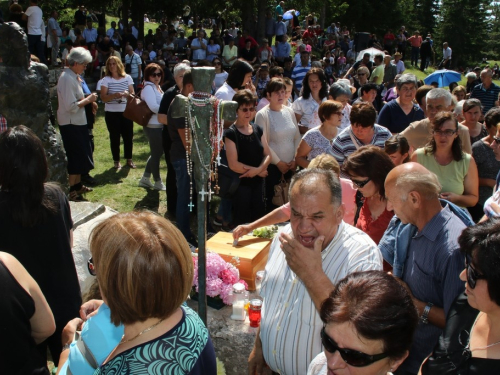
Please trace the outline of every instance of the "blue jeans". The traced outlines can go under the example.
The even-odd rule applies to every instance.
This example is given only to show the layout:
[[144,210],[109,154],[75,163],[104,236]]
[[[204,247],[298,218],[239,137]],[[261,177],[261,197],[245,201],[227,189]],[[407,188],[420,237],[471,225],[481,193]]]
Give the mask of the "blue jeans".
[[172,161],[176,176],[177,193],[176,216],[177,226],[188,242],[193,236],[190,227],[190,212],[189,208],[190,198],[190,179],[187,170],[187,164],[186,159],[179,159],[181,160]]

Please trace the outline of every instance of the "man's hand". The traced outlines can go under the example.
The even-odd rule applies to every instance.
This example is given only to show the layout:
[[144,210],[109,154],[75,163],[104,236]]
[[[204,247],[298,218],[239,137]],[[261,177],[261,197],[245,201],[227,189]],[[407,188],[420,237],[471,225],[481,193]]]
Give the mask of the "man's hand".
[[251,375],[261,375],[267,365],[266,364],[263,356],[262,347],[257,345],[254,345],[254,347],[248,358],[248,374]]
[[241,237],[249,233],[253,230],[250,226],[251,225],[238,225],[233,231],[233,239],[237,240]]
[[320,236],[315,240],[313,249],[304,247],[297,240],[286,233],[281,233],[279,239],[281,243],[281,247],[288,265],[293,272],[303,281],[311,277],[313,277],[323,273],[321,252],[323,247],[323,243],[325,238],[324,236]]

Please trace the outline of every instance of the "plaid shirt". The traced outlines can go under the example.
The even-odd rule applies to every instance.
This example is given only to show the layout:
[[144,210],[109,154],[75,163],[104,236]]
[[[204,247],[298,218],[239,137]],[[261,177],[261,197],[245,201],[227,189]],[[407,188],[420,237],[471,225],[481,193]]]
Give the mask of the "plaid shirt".
[[0,113],[0,133],[5,132],[3,131],[7,130],[7,121],[5,117],[3,117]]

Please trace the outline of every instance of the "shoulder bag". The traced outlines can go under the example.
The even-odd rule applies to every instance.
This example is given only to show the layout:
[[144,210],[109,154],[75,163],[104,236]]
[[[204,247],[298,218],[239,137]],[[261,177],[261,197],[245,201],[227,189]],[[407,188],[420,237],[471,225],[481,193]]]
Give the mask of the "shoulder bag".
[[146,102],[142,100],[138,95],[129,94],[127,98],[127,102],[125,110],[123,116],[128,119],[133,121],[142,126],[147,126],[150,120],[153,115],[153,113],[149,108]]

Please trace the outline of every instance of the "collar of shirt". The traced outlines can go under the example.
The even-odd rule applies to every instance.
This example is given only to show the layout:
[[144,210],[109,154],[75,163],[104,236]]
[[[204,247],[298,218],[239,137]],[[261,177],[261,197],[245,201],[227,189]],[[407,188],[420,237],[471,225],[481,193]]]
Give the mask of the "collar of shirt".
[[452,214],[447,204],[443,209],[432,218],[424,227],[422,231],[415,234],[414,238],[417,238],[421,236],[425,236],[429,240],[433,242],[435,241],[438,235],[441,231],[446,225],[450,218]]

